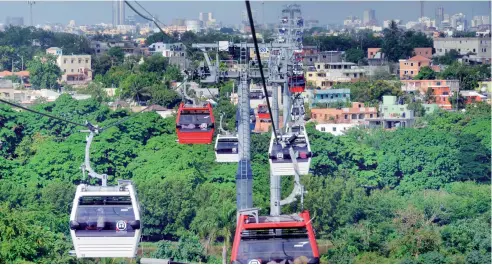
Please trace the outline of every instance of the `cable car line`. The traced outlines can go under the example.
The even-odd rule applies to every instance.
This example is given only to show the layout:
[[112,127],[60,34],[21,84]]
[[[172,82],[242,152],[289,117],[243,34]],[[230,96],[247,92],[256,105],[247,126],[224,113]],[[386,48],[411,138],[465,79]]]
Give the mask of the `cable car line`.
[[[268,93],[265,79],[260,55],[256,33],[253,19],[249,0],[245,0],[246,7],[249,21],[252,33],[252,35],[254,43],[255,51],[259,66],[262,83],[264,92],[266,96],[267,107],[271,117],[273,112],[272,113],[270,102],[268,97]],[[278,139],[276,128],[274,123],[272,121],[272,127],[276,142]]]
[[55,116],[45,113],[41,112],[22,106],[18,104],[13,103],[2,99],[0,99],[0,102],[10,105],[14,107],[22,109],[39,115],[51,118],[57,120],[74,125],[78,126],[87,127],[87,125],[85,124],[75,122],[68,120]]

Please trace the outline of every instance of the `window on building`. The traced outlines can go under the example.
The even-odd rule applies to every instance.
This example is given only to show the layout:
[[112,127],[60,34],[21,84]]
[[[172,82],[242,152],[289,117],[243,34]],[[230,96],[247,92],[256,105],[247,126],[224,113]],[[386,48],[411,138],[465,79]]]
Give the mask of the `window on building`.
[[344,116],[344,119],[348,119],[348,115],[346,113]]
[[336,132],[336,127],[333,127],[332,130],[334,132]]
[[312,74],[308,74],[309,77],[312,77]]
[[359,119],[364,119],[365,115],[363,114],[359,114]]
[[85,63],[89,63],[89,59],[87,59],[86,58]]
[[74,71],[72,68],[71,70],[72,74]]
[[408,71],[404,71],[404,74],[408,74]]
[[441,84],[440,80],[439,82],[438,80],[436,83],[437,86],[440,86]]
[[317,117],[317,115],[316,114],[312,114],[314,119],[318,118]]
[[415,71],[411,71],[411,74],[415,73],[413,72]]
[[64,64],[68,63],[67,62],[66,58],[65,60],[64,58]]
[[78,59],[78,60],[79,65],[82,61],[81,59]]
[[357,119],[357,115],[356,114],[352,114],[351,117],[353,119]]
[[373,114],[370,114],[370,118],[373,118]]
[[320,69],[320,65],[318,63],[317,68],[318,69]]
[[358,107],[361,108],[362,106],[363,105],[359,104]]
[[326,131],[326,128],[325,127],[321,127],[321,131],[324,132]]
[[71,63],[73,64],[74,63],[74,59],[71,59]]
[[473,49],[473,52],[476,52],[476,49]]
[[413,63],[411,63],[411,66],[413,66]]

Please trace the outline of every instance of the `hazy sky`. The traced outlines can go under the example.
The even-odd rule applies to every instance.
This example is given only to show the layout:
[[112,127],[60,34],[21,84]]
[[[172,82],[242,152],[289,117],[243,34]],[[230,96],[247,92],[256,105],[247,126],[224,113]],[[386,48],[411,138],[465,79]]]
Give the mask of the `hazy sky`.
[[[277,22],[281,6],[287,3],[300,3],[305,19],[318,19],[322,24],[333,23],[341,24],[344,18],[350,15],[354,15],[362,18],[364,9],[373,8],[376,12],[376,18],[380,21],[397,18],[406,21],[416,20],[420,13],[420,1],[414,1],[310,1],[251,1],[252,8],[257,11],[257,19],[260,24],[264,18],[266,22]],[[34,24],[55,23],[68,24],[69,20],[75,20],[77,25],[103,23],[112,23],[112,1],[37,1],[33,6],[33,14]],[[198,12],[212,12],[216,19],[226,24],[238,24],[241,20],[241,13],[245,8],[244,1],[202,1],[139,1],[139,3],[152,13],[159,16],[159,20],[165,23],[169,23],[175,18],[198,19]],[[468,19],[475,15],[490,15],[489,2],[485,1],[468,1],[424,1],[424,15],[434,18],[435,10],[438,6],[443,6],[445,14],[464,13]],[[23,16],[25,25],[29,23],[29,8],[26,1],[8,1],[0,0],[0,23],[5,23],[6,16]],[[126,15],[133,15],[133,11],[126,7]]]

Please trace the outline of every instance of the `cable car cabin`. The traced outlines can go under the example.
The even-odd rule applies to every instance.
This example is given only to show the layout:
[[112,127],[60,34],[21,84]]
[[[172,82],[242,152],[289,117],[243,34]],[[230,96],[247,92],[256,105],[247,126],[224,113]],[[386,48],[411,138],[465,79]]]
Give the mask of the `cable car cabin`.
[[[273,135],[273,132],[269,149],[269,161],[272,174],[279,176],[291,176],[295,175],[295,172],[292,158],[291,158],[289,149],[292,145],[294,151],[297,155],[296,159],[300,176],[301,175],[307,175],[309,171],[312,154],[308,138],[303,126],[298,126],[292,129],[291,133],[281,136],[277,144]],[[280,142],[280,141],[284,143],[284,148]]]
[[305,88],[305,83],[304,76],[302,75],[295,75],[297,76],[290,77],[289,80],[289,89],[291,93],[300,93],[304,92]]
[[269,112],[268,109],[267,105],[263,104],[259,104],[257,109],[258,117],[260,120],[261,121],[271,121],[271,117]]
[[209,102],[204,107],[191,106],[187,106],[182,102],[179,107],[176,123],[176,127],[178,138],[180,144],[211,144],[213,139],[214,129],[214,122],[215,122],[213,114],[212,107]]
[[257,223],[255,218],[242,215],[239,216],[231,255],[231,260],[233,264],[265,264],[269,263],[286,264],[319,264],[319,252],[311,222],[309,212],[304,210],[301,214],[285,215],[275,217],[269,216],[260,216]]
[[88,186],[84,184],[78,185],[70,218],[70,231],[77,258],[114,257],[119,257],[134,258],[136,254],[141,235],[141,226],[139,206],[135,189],[132,183],[128,181],[119,181],[123,185],[106,187],[96,186]]
[[221,135],[219,134],[216,139],[215,148],[216,162],[221,162],[225,163],[230,162],[238,162],[239,158],[238,137],[231,135]]
[[291,110],[291,117],[293,121],[298,120],[303,120],[305,115],[305,109],[303,104],[299,105],[293,104]]

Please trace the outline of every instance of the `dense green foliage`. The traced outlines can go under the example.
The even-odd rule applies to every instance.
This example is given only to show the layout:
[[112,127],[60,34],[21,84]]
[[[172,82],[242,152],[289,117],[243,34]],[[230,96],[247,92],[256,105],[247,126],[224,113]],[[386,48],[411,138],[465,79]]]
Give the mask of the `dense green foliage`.
[[382,51],[390,61],[396,62],[400,59],[405,59],[411,57],[413,52],[413,48],[426,47],[432,47],[433,43],[432,39],[428,37],[422,32],[409,31],[405,31],[399,28],[396,23],[392,21],[389,28],[383,29],[382,46],[381,44]]
[[[464,113],[439,112],[419,120],[419,129],[401,129],[394,132],[353,130],[345,136],[337,137],[316,131],[312,124],[307,127],[314,155],[312,163],[313,175],[302,177],[307,190],[304,206],[312,212],[313,222],[319,238],[330,240],[333,245],[322,257],[325,262],[341,263],[364,262],[407,262],[416,263],[449,262],[490,263],[490,109],[480,104]],[[177,243],[161,241],[152,256],[166,258],[171,256],[180,261],[200,261],[217,262],[221,259],[206,254],[215,241],[222,242],[227,252],[235,225],[235,164],[219,164],[214,162],[213,147],[206,145],[190,146],[177,144],[173,118],[164,119],[153,113],[144,113],[96,136],[92,149],[93,167],[99,172],[109,174],[111,183],[120,178],[131,179],[136,183],[143,212],[144,240],[175,239]],[[74,262],[67,254],[71,247],[67,224],[75,185],[83,181],[79,168],[82,162],[85,136],[78,128],[25,112],[16,112],[5,106],[0,107],[2,146],[0,164],[0,262]],[[35,109],[80,122],[87,120],[103,126],[129,114],[125,110],[113,111],[93,100],[76,101],[63,94],[56,102],[37,105]],[[266,165],[269,134],[252,135],[252,158],[254,177],[254,203],[267,214],[269,202],[269,173]],[[234,108],[222,102],[220,106],[228,119],[233,118]],[[295,203],[284,210],[298,211],[300,206]],[[286,194],[291,184],[284,180],[283,188]]]
[[59,86],[57,82],[61,75],[62,74],[60,69],[56,63],[56,57],[48,54],[42,57],[37,57],[28,63],[27,68],[31,76],[30,81],[34,89],[55,89]]
[[438,77],[443,79],[454,80],[460,80],[460,90],[473,90],[478,86],[478,82],[485,80],[489,80],[491,77],[491,68],[489,64],[479,65],[472,66],[463,64],[458,62],[454,62],[439,73]]
[[436,78],[436,74],[434,70],[432,68],[428,66],[425,66],[421,68],[419,72],[414,78],[416,80],[433,80]]
[[367,80],[360,80],[354,83],[349,83],[335,84],[332,88],[350,88],[350,98],[352,102],[362,102],[369,106],[374,106],[381,102],[384,95],[402,96],[403,94],[400,83],[396,81],[380,80],[369,81]]
[[0,70],[12,70],[12,62],[14,62],[14,70],[17,71],[21,70],[21,62],[24,61],[24,68],[25,70],[27,62],[33,59],[36,54],[40,53],[44,54],[46,49],[50,47],[58,47],[62,49],[64,54],[90,54],[91,51],[88,39],[83,36],[73,34],[47,31],[31,27],[15,27],[9,26],[4,31],[0,31]]

